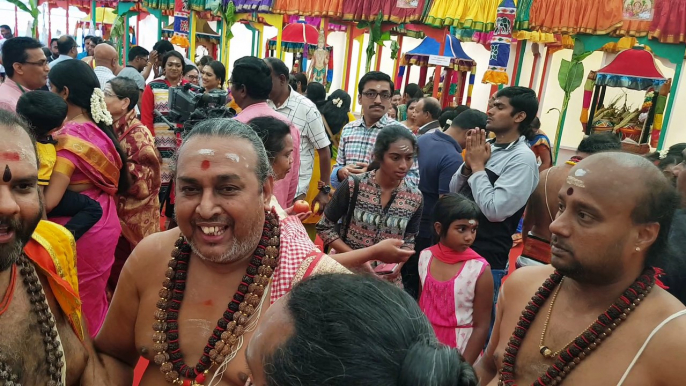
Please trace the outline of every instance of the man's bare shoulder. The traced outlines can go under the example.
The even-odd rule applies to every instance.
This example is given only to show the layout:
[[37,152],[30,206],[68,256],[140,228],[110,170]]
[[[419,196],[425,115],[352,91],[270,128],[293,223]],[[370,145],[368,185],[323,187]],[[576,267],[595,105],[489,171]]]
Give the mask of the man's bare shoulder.
[[136,272],[147,272],[144,270],[158,265],[162,262],[166,263],[171,257],[170,253],[174,245],[180,234],[179,228],[174,228],[169,230],[152,234],[144,238],[135,248],[126,263]]
[[651,324],[654,334],[637,363],[660,380],[659,384],[668,385],[683,384],[683,360],[686,356],[686,316],[686,307],[670,294],[660,288],[656,288],[647,297],[653,296],[654,300],[651,310],[655,316]]
[[505,279],[504,286],[507,286],[510,291],[517,290],[527,290],[533,287],[538,288],[555,270],[552,266],[548,265],[538,266],[523,267],[516,270]]

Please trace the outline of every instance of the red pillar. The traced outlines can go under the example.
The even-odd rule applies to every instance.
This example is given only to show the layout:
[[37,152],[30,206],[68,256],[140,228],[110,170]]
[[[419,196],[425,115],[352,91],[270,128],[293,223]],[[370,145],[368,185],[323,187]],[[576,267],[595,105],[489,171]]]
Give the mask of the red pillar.
[[410,76],[412,65],[408,63],[408,65],[406,66],[405,79],[405,83],[404,81],[405,89],[409,83]]

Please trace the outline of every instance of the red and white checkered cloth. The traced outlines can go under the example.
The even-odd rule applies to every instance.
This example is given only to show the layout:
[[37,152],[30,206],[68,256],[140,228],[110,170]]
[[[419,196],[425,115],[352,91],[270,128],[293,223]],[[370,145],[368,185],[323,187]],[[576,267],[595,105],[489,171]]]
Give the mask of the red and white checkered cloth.
[[273,275],[270,304],[272,304],[291,290],[292,282],[298,270],[303,262],[314,249],[318,250],[317,246],[312,242],[306,230],[297,216],[289,216],[280,219],[280,256],[279,263]]

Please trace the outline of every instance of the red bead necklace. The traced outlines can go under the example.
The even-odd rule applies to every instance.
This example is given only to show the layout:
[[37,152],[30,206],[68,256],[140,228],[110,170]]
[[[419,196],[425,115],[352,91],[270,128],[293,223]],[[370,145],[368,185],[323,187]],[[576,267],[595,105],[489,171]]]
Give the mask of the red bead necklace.
[[[566,376],[604,340],[614,331],[641,302],[650,291],[655,283],[655,270],[647,267],[631,286],[585,331],[560,352],[555,361],[540,377],[533,382],[532,386],[556,386],[562,383]],[[543,284],[529,302],[522,313],[503,355],[503,363],[500,372],[499,386],[517,386],[515,382],[515,365],[518,352],[530,326],[545,302],[564,277],[556,270]]]

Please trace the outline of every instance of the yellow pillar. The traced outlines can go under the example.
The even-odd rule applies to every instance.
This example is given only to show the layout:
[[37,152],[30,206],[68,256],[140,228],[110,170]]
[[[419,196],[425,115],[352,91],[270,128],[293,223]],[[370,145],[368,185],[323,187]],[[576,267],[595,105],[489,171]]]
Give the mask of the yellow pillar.
[[[364,40],[365,34],[362,34],[355,39],[359,44],[358,58],[357,65],[355,81],[354,86],[354,92],[351,96],[352,98],[356,98],[358,94],[358,85],[360,77],[360,73],[362,64],[362,57]],[[356,103],[353,103],[353,112],[356,112]]]
[[222,48],[222,60],[221,60],[227,70],[228,70],[230,54],[230,46],[231,40],[228,38],[229,34],[226,24],[224,26],[223,34],[224,44]]
[[[283,60],[282,42],[283,22],[283,15],[277,14],[259,14],[258,16],[263,18],[265,22],[277,29],[276,50],[276,57]],[[265,48],[264,47],[264,37],[262,33],[261,45],[261,49]]]
[[348,62],[348,55],[350,55],[351,51],[350,45],[352,44],[350,37],[351,37],[351,27],[346,28],[346,38],[345,55],[343,63],[344,67],[343,68],[343,74],[342,89],[347,91],[349,81]]
[[191,20],[190,24],[189,39],[190,44],[189,47],[189,53],[188,57],[194,64],[195,62],[196,39],[197,25],[197,16],[195,11],[191,10],[190,18]]

